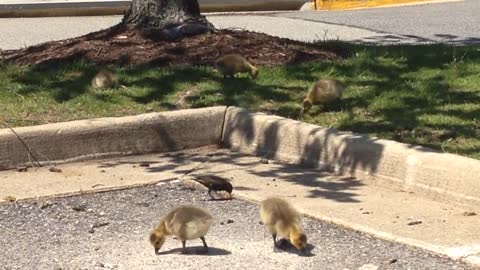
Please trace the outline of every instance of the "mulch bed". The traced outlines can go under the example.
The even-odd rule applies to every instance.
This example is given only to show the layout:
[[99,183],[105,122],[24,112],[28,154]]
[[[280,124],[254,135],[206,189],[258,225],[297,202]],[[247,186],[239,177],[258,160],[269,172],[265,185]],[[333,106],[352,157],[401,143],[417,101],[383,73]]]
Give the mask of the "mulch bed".
[[227,53],[239,53],[257,65],[269,66],[287,64],[291,64],[309,61],[321,61],[337,59],[343,53],[324,49],[319,45],[309,44],[282,38],[275,37],[265,34],[246,31],[220,30],[208,34],[186,37],[182,39],[173,41],[157,40],[154,33],[148,33],[142,29],[117,26],[108,29],[92,33],[79,37],[65,40],[49,42],[23,49],[0,52],[0,58],[6,62],[27,65],[32,65],[56,62],[67,62],[81,59],[98,64],[134,65],[151,64],[159,66],[198,65],[211,65],[217,57]]

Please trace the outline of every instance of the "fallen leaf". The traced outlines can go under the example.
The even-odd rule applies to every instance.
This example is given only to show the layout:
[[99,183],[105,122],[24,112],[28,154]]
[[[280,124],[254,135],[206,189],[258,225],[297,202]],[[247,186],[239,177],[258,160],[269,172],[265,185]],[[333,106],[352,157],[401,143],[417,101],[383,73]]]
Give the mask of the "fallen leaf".
[[16,200],[16,198],[12,196],[7,196],[3,197],[3,200],[10,202],[15,202]]

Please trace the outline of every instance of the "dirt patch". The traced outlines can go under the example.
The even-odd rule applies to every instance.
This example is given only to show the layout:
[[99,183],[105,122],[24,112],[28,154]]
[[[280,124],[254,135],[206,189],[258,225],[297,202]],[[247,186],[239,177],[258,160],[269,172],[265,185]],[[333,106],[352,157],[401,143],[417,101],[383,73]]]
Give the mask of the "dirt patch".
[[146,31],[142,29],[129,29],[119,26],[71,39],[49,42],[23,49],[0,52],[0,58],[7,62],[26,65],[56,62],[72,61],[81,59],[98,64],[136,65],[145,64],[152,64],[161,66],[172,65],[211,65],[216,58],[227,53],[240,53],[257,65],[267,66],[296,63],[308,61],[320,61],[338,58],[341,53],[325,49],[318,45],[304,43],[287,39],[275,37],[265,34],[245,31],[221,30],[208,34],[188,37],[173,41],[160,40],[156,39],[156,33]]

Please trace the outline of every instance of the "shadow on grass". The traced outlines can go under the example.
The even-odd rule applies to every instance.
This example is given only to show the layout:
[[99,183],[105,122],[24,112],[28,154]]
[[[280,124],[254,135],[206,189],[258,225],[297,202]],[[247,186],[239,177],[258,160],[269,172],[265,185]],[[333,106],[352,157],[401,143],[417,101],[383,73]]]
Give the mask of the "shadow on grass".
[[[381,46],[369,45],[357,45],[341,42],[326,42],[321,44],[326,50],[333,49],[350,52],[345,59],[330,62],[308,63],[269,68],[260,68],[260,79],[255,81],[243,75],[235,79],[224,79],[210,68],[196,67],[157,68],[152,65],[127,67],[120,69],[127,87],[133,89],[113,94],[94,93],[93,97],[112,107],[112,95],[122,96],[129,101],[123,105],[147,105],[156,104],[157,108],[169,110],[180,108],[175,101],[177,94],[184,93],[193,88],[199,90],[185,97],[186,108],[220,105],[237,106],[273,113],[290,118],[365,134],[373,134],[382,138],[428,146],[440,150],[480,158],[479,128],[480,108],[467,108],[465,104],[480,104],[480,79],[474,79],[479,75],[480,46],[416,45]],[[50,63],[35,66],[13,78],[20,86],[19,95],[48,91],[58,104],[88,94],[90,81],[98,68],[87,63],[56,64]],[[301,101],[310,83],[322,77],[340,78],[348,87],[342,100],[326,106],[313,108],[307,115],[301,116]],[[455,144],[450,140],[462,140],[476,143],[466,146]]]

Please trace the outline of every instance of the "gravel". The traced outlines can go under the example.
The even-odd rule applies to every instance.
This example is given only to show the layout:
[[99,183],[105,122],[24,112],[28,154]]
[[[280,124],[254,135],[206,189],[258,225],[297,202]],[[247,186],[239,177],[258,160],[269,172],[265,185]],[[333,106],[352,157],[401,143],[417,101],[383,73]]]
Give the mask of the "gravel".
[[[209,201],[205,190],[194,190],[174,181],[154,186],[60,198],[49,198],[50,206],[42,209],[32,200],[0,204],[0,246],[4,248],[0,255],[0,269],[336,269],[357,269],[376,266],[380,269],[474,269],[464,264],[411,247],[378,239],[371,236],[308,218],[304,218],[304,227],[310,241],[310,256],[300,256],[295,250],[290,248],[283,252],[273,253],[271,236],[265,233],[258,217],[258,205],[238,199],[227,201]],[[203,246],[200,240],[187,241],[187,247],[193,251],[191,255],[180,255],[181,243],[169,237],[159,255],[155,255],[152,247],[148,241],[149,232],[173,206],[192,204],[207,208],[215,218],[214,224],[206,236],[206,241],[211,248],[208,256],[194,253]]]

